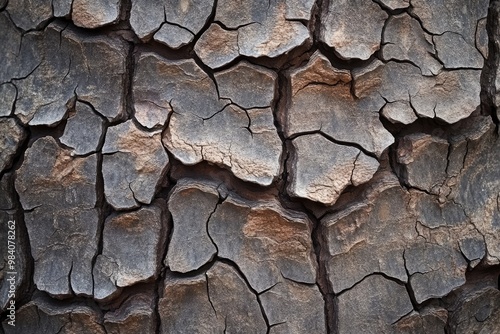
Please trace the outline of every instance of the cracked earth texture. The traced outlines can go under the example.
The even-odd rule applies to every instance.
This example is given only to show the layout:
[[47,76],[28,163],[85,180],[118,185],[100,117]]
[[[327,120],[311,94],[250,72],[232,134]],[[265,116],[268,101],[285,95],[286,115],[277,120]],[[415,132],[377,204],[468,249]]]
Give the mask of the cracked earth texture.
[[[272,334],[447,333],[500,333],[500,138],[500,0],[43,0],[0,0],[0,334],[268,333]],[[16,220],[15,283],[9,281],[8,220]],[[15,290],[16,327],[9,325],[9,295]]]

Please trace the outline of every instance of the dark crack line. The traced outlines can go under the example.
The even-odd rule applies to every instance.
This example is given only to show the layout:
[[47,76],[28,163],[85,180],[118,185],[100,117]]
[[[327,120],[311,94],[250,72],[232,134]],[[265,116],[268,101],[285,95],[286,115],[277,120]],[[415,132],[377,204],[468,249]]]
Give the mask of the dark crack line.
[[262,23],[255,21],[254,21],[236,26],[237,27],[228,27],[222,22],[218,20],[214,20],[213,24],[214,23],[217,24],[223,29],[227,31],[237,31],[241,28],[255,24],[261,25],[262,27]]
[[414,310],[410,310],[409,312],[399,317],[398,319],[391,323],[391,325],[395,325],[397,323],[401,320],[408,316],[409,315],[414,312]]
[[275,285],[281,283],[279,282],[275,283],[274,285],[263,291],[259,293],[251,286],[247,278],[237,263],[230,259],[217,256],[214,261],[218,261],[228,265],[232,267],[244,281],[248,290],[252,292],[256,297],[256,299],[259,305],[262,316],[265,322],[269,333],[270,325],[269,320],[260,299],[260,294],[261,294],[273,288]]
[[[366,279],[372,276],[378,275],[390,281],[397,283],[398,285],[405,286],[409,281],[410,276],[408,276],[408,282],[405,282],[399,279],[400,278],[393,277],[389,275],[382,271],[374,271],[364,276],[356,282],[348,287],[345,288],[335,292],[335,295],[338,296],[342,295],[344,293],[353,289],[362,282]],[[404,258],[404,250],[403,252],[403,260]]]
[[378,162],[378,158],[376,154],[369,151],[368,151],[359,144],[355,142],[343,141],[336,139],[325,133],[320,129],[316,130],[300,132],[294,134],[288,137],[287,140],[291,140],[292,141],[297,138],[303,136],[315,134],[318,134],[322,136],[329,141],[335,144],[340,145],[353,147],[357,149],[366,155],[371,157],[377,160]]
[[[404,249],[403,252],[403,256],[404,268],[408,278],[408,282],[404,285],[406,290],[408,294],[414,310],[418,310],[419,308],[419,304],[416,299],[415,294],[411,286],[410,280],[412,275],[410,273],[408,269],[406,257],[406,249]],[[417,228],[415,225],[415,229],[417,230],[417,234],[418,232]]]
[[215,314],[216,318],[218,318],[218,314],[212,301],[210,296],[209,281],[209,277],[206,272],[205,275],[205,281],[207,297],[210,304]]
[[213,215],[217,210],[222,203],[226,200],[227,196],[225,197],[221,196],[220,192],[219,195],[219,199],[214,208],[212,212],[210,213],[208,218],[205,224],[206,232],[206,233],[209,238],[211,242],[214,246],[216,250],[214,257],[215,259],[218,255],[219,251],[218,247],[216,243],[213,239],[209,232],[209,227],[210,221]]
[[105,208],[107,204],[105,200],[104,189],[104,179],[102,171],[103,160],[103,156],[100,152],[97,155],[97,166],[96,185],[96,189],[97,201],[96,205],[98,212],[98,227],[96,233],[97,244],[97,248],[95,253],[91,261],[92,292],[92,295],[95,295],[95,283],[94,270],[98,256],[102,255],[103,249],[104,229],[104,225],[106,217],[106,212]]

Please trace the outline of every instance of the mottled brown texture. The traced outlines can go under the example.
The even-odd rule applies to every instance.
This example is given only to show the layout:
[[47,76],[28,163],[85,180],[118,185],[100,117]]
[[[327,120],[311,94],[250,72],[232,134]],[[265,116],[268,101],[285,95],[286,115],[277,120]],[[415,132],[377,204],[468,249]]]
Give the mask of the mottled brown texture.
[[498,138],[500,79],[500,2],[485,0],[124,0],[0,0],[0,301],[1,333],[66,334],[111,334],[258,333],[281,334],[411,333],[416,334],[497,333],[500,325],[500,236],[500,142]]

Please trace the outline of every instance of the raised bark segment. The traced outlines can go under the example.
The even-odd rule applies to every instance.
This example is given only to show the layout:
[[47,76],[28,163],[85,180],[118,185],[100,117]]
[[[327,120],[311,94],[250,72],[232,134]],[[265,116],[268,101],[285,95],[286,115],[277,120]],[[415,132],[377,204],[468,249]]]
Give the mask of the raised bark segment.
[[[215,83],[193,60],[170,61],[153,54],[142,54],[139,59],[139,63],[134,82],[134,90],[140,98],[144,95],[144,100],[157,109],[169,106],[173,111],[168,128],[163,137],[163,143],[172,154],[184,164],[193,165],[204,160],[230,169],[235,176],[244,180],[267,186],[276,178],[280,170],[281,142],[273,122],[272,112],[270,108],[245,110],[234,104],[230,104],[231,99],[250,105],[254,104],[260,107],[269,106],[273,96],[275,75],[268,71],[255,67],[249,67],[243,64],[241,68],[248,72],[251,78],[261,78],[264,94],[257,94],[252,101],[239,101],[242,87],[225,90],[223,73],[218,76],[223,92],[228,95],[219,98]],[[144,92],[145,87],[150,84],[149,73],[155,73],[158,88],[157,92]]]
[[406,14],[389,17],[383,36],[383,45],[381,54],[384,61],[388,61],[393,59],[401,61],[408,61],[419,67],[422,75],[427,76],[437,75],[441,70],[443,66],[436,58],[436,49],[432,42],[432,36],[424,31],[418,20]]
[[75,109],[73,113],[68,118],[64,133],[60,138],[60,142],[65,145],[72,148],[74,153],[78,155],[85,155],[91,153],[96,152],[101,144],[104,136],[105,122],[103,118],[94,112],[92,108],[88,105],[80,102],[76,102]]
[[267,331],[267,327],[256,295],[252,293],[243,278],[239,275],[235,269],[228,265],[218,262],[206,273],[208,284],[208,289],[209,297],[217,316],[224,318],[224,329],[227,332],[244,333],[263,333]]
[[209,292],[207,288],[208,280],[205,274],[201,274],[194,277],[181,278],[167,277],[164,284],[163,291],[163,296],[158,303],[158,309],[161,321],[160,333],[164,334],[171,333],[193,332],[200,333],[223,333],[225,326],[224,317],[218,317],[215,309],[210,299]]
[[323,12],[321,32],[321,41],[333,48],[338,55],[344,59],[351,59],[355,58],[364,60],[369,59],[372,54],[380,48],[381,36],[384,25],[388,15],[375,1],[353,0],[329,1],[329,7]]
[[410,333],[420,334],[433,333],[445,333],[445,328],[448,318],[448,313],[446,309],[438,307],[430,307],[418,312],[412,312],[399,320],[393,325],[393,330],[399,333],[409,334]]
[[[291,104],[285,120],[285,134],[290,137],[296,134],[315,131],[324,133],[337,141],[358,145],[370,153],[380,156],[385,149],[394,142],[393,136],[385,129],[379,119],[378,111],[384,104],[383,100],[370,96],[352,96],[351,91],[352,78],[349,71],[336,69],[330,63],[321,53],[316,52],[304,68],[300,68],[289,73],[292,89]],[[373,84],[371,78],[363,78],[357,77],[354,85]]]
[[[451,291],[465,283],[465,272],[469,264],[461,251],[459,243],[472,238],[475,242],[484,244],[483,237],[475,228],[460,206],[452,202],[440,203],[435,196],[418,191],[405,192],[391,175],[379,180],[378,185],[364,202],[357,203],[336,214],[325,217],[324,222],[328,232],[329,247],[328,251],[330,255],[327,268],[334,291],[339,292],[350,288],[365,277],[375,273],[381,273],[401,282],[408,282],[412,289],[417,302],[421,303],[428,299],[445,296]],[[384,246],[378,244],[380,235],[384,235]],[[361,261],[365,264],[361,267],[355,266]]]
[[207,227],[208,221],[212,214],[215,210],[219,201],[219,194],[215,185],[207,184],[207,185],[191,180],[180,180],[170,197],[168,204],[173,220],[173,230],[165,262],[172,271],[184,273],[196,270],[213,259],[217,251],[216,245],[212,241],[208,234]]
[[97,175],[97,158],[95,154],[85,157],[72,157],[69,150],[61,149],[52,137],[43,137],[34,142],[26,152],[23,164],[16,174],[16,187],[22,206],[25,211],[25,221],[30,239],[31,251],[35,263],[34,272],[34,282],[39,289],[55,296],[67,296],[72,294],[89,296],[93,294],[92,261],[97,251],[98,237],[98,217],[96,189]]
[[14,104],[16,99],[17,91],[15,86],[11,83],[2,83],[0,86],[0,116],[10,116],[13,110]]
[[261,303],[266,314],[271,327],[269,333],[277,334],[294,333],[326,333],[325,322],[322,311],[323,303],[322,297],[317,287],[304,285],[288,281],[284,281],[277,284],[260,296]]
[[390,102],[401,101],[406,101],[410,102],[417,115],[424,118],[436,118],[451,124],[469,116],[480,107],[480,70],[474,70],[444,71],[433,77],[423,77],[419,69],[411,64],[391,62],[384,64],[375,60],[372,66],[362,71],[355,72],[354,81],[354,93],[358,98],[367,100],[369,105],[379,106],[384,104],[383,100]]
[[[22,0],[20,1],[9,1],[6,8],[9,14],[16,26],[24,30],[30,30],[39,27],[52,18],[52,1],[50,0],[35,1],[29,0]],[[67,13],[69,13],[68,9]]]
[[462,334],[473,332],[491,332],[493,333],[498,330],[500,323],[500,313],[499,309],[500,305],[500,292],[496,289],[492,287],[487,287],[479,290],[469,292],[463,299],[459,301],[456,311],[451,314],[450,319],[450,328],[456,333]]
[[[167,222],[164,212],[165,203],[159,200],[152,205],[142,208],[137,211],[128,213],[122,213],[107,219],[104,225],[102,253],[97,256],[93,271],[94,283],[94,298],[98,300],[108,299],[117,293],[122,288],[133,285],[139,282],[151,281],[159,275],[161,255],[165,248],[167,229]],[[122,247],[127,243],[127,248]]]
[[271,106],[275,96],[275,89],[277,77],[276,73],[270,70],[252,65],[246,62],[241,62],[231,68],[215,74],[219,94],[222,99],[229,99],[234,103],[241,107],[246,109],[259,108],[263,108]]
[[312,243],[309,236],[310,222],[303,214],[285,211],[274,201],[260,203],[258,202],[250,203],[231,195],[217,208],[208,223],[208,232],[217,247],[219,257],[228,259],[236,263],[248,280],[250,285],[259,293],[286,279],[311,284],[316,283],[316,263],[313,257]]
[[138,207],[140,203],[149,204],[160,186],[169,166],[169,158],[161,142],[161,131],[148,132],[140,130],[131,120],[108,129],[102,152],[104,153],[102,170],[104,181],[104,191],[107,202],[118,210]]
[[3,326],[4,331],[9,334],[26,333],[40,334],[45,333],[86,333],[105,334],[106,332],[101,323],[101,312],[83,303],[76,303],[69,305],[40,296],[36,296],[33,300],[20,308],[17,313],[16,327],[9,325],[4,321]]
[[[65,117],[67,109],[73,106],[76,98],[92,105],[98,113],[113,121],[122,118],[125,112],[124,107],[125,100],[124,96],[127,46],[123,41],[105,36],[88,36],[74,29],[55,23],[50,25],[42,31],[27,32],[21,39],[21,34],[15,28],[3,12],[0,16],[0,25],[5,33],[0,36],[1,44],[17,52],[2,53],[1,62],[11,64],[0,69],[0,83],[11,81],[17,89],[16,104],[14,113],[23,123],[31,125],[56,125]],[[39,87],[35,91],[32,87]]]
[[[345,292],[338,297],[337,306],[339,310],[338,321],[338,329],[340,333],[357,333],[361,332],[370,333],[378,332],[382,333],[391,331],[391,324],[394,323],[403,316],[412,311],[413,307],[405,287],[380,275],[374,275],[366,278],[350,290]],[[372,292],[366,295],[367,290]],[[372,307],[375,305],[379,306],[376,308]]]
[[[500,262],[500,182],[497,101],[500,26],[498,1],[426,0],[251,0],[39,0],[0,0],[0,254],[0,333],[332,333],[495,333],[499,325],[498,266]],[[15,242],[9,228],[16,219]],[[15,300],[17,312],[7,309]]]
[[383,105],[383,101],[374,109],[371,97],[364,99],[357,99],[351,92],[352,79],[349,71],[334,68],[326,57],[317,51],[305,66],[288,73],[291,84],[291,103],[285,117],[285,134],[290,138],[298,137],[292,140],[294,150],[290,164],[290,172],[288,190],[291,195],[308,199],[329,205],[334,204],[345,188],[350,185],[358,185],[369,181],[378,168],[378,161],[367,154],[380,155],[394,140],[392,136],[383,126],[379,119],[378,111]]
[[121,8],[121,0],[95,0],[91,1],[87,0],[73,0],[71,10],[73,23],[78,26],[85,28],[97,28],[106,25],[118,22]]
[[107,334],[141,333],[141,332],[150,333],[154,333],[156,329],[156,321],[158,321],[155,315],[155,295],[151,292],[143,292],[130,296],[118,309],[107,312],[104,316],[104,326]]
[[292,172],[288,189],[291,195],[298,197],[306,198],[329,205],[334,204],[347,186],[352,185],[359,185],[370,180],[379,167],[378,161],[371,157],[367,156],[357,148],[350,146],[340,145],[333,142],[318,134],[307,135],[296,138],[292,142],[294,149],[294,155],[290,163]]
[[149,0],[131,0],[130,25],[139,38],[144,41],[148,41],[152,37],[157,41],[166,45],[173,49],[176,49],[191,42],[204,26],[212,12],[214,3],[214,0],[187,0],[183,1],[165,0],[161,1]]
[[[217,68],[229,63],[240,55],[250,57],[267,57],[274,58],[288,53],[296,48],[310,43],[310,33],[304,23],[310,20],[313,1],[309,0],[301,2],[289,0],[267,1],[259,0],[250,2],[223,0],[217,2],[215,22],[201,37],[195,48],[197,54],[205,64],[212,68]],[[215,37],[214,45],[209,41]]]

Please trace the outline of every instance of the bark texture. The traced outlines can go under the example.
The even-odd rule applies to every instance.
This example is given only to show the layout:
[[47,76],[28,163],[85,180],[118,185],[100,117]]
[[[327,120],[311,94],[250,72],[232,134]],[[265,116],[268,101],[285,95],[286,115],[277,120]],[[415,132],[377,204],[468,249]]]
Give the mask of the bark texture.
[[[94,0],[0,0],[0,333],[80,334],[269,333],[274,334],[331,333],[500,333],[500,142],[498,138],[500,82],[500,0]],[[15,327],[9,306],[15,301]],[[15,239],[9,232],[15,220]]]

